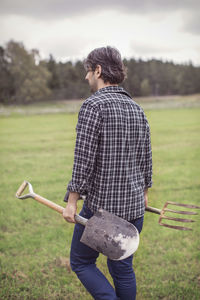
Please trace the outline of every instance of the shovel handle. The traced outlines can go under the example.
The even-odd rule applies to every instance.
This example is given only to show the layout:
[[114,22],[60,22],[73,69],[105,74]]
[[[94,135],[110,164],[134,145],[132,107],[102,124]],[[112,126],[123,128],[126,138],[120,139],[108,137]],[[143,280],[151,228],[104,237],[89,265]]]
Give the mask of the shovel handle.
[[27,186],[28,184],[27,180],[26,182],[25,180],[18,189],[16,193],[16,197],[20,197],[23,192]]
[[[64,208],[65,207],[60,206],[57,204],[33,192],[33,190],[32,186],[29,182],[25,181],[24,181],[18,189],[16,193],[16,197],[20,199],[32,198],[42,204],[56,211],[61,214],[63,214]],[[88,220],[89,219],[84,218],[81,216],[77,214],[75,216],[75,220],[76,222],[85,226]],[[30,193],[23,196],[21,196],[21,195],[27,186],[29,186],[29,191]]]
[[[39,202],[45,205],[61,214],[63,214],[64,209],[65,208],[61,206],[41,196],[37,194],[33,194],[33,199],[34,199]],[[76,214],[75,216],[75,220],[76,222],[85,226],[87,222],[87,219],[80,216],[81,215]]]

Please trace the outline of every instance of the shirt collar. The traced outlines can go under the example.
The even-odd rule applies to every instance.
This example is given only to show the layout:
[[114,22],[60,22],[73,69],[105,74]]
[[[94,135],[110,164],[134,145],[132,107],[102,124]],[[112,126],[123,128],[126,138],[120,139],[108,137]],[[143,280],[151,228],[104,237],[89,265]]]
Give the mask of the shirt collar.
[[119,86],[109,86],[102,88],[97,91],[94,95],[99,95],[103,93],[103,94],[106,93],[119,93],[124,94],[132,99],[131,95],[121,87]]

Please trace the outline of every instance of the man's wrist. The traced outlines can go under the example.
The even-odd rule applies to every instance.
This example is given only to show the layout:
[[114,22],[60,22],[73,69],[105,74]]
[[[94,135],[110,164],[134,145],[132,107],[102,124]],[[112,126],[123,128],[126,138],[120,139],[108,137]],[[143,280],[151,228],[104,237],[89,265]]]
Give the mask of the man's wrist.
[[77,202],[80,198],[80,194],[76,192],[70,192],[69,194],[68,203],[72,204],[76,204]]

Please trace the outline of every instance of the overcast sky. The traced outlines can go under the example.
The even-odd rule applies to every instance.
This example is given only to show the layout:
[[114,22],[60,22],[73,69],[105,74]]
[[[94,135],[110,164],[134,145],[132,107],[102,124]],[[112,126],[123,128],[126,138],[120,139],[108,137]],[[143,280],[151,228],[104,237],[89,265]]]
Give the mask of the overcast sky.
[[23,42],[27,49],[35,48],[39,50],[42,58],[48,57],[50,53],[58,60],[68,60],[83,59],[93,48],[109,45],[117,47],[120,51],[123,57],[130,58],[130,57],[146,59],[155,58],[165,60],[173,60],[174,62],[183,63],[191,61],[196,65],[200,65],[200,0],[121,0],[103,0],[99,1],[89,0],[13,0],[0,0],[0,44],[4,46],[11,39],[18,41]]

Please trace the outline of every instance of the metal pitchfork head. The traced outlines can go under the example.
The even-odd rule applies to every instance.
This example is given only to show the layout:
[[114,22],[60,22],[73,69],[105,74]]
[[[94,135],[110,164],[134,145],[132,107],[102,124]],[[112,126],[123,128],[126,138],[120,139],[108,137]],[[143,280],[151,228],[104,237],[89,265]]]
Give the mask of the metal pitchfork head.
[[172,205],[184,207],[189,208],[200,209],[200,206],[195,205],[185,204],[169,201],[167,201],[162,209],[162,210],[152,207],[146,207],[146,211],[152,212],[160,215],[159,221],[159,225],[174,229],[181,230],[192,230],[192,228],[180,226],[172,225],[164,223],[163,222],[164,218],[166,220],[170,220],[180,222],[190,223],[195,221],[191,219],[179,218],[172,217],[168,216],[165,215],[166,212],[168,212],[186,215],[197,215],[198,213],[190,211],[175,210],[168,208],[168,205]]

